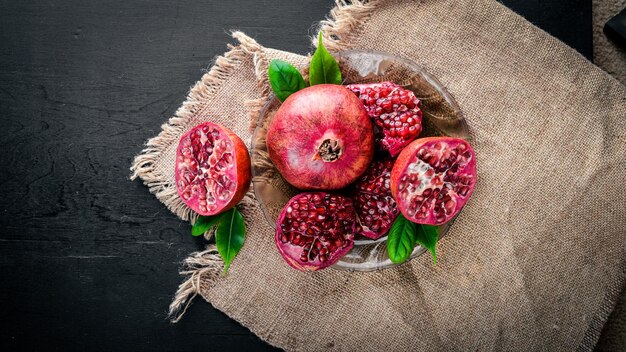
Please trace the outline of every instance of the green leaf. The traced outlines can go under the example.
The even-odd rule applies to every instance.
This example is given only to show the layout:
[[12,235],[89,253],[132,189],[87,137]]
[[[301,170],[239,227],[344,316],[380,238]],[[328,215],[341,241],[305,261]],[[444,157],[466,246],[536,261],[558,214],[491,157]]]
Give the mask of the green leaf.
[[192,236],[198,236],[202,235],[212,228],[217,225],[220,219],[222,214],[211,216],[198,216],[198,217],[192,228]]
[[319,38],[319,44],[310,62],[309,77],[310,86],[314,85],[327,83],[330,84],[341,84],[342,82],[341,72],[337,62],[324,47],[322,41],[322,36],[320,31]]
[[225,264],[223,273],[226,273],[232,261],[243,246],[245,239],[246,226],[242,215],[236,208],[232,208],[232,209],[222,214],[222,218],[219,222],[218,227],[216,231],[215,238],[217,249],[223,259]]
[[423,225],[417,225],[416,230],[417,228],[416,237],[415,235],[416,242],[432,253],[434,265],[437,261],[435,246],[438,240],[439,230],[439,226]]
[[388,235],[387,246],[388,255],[392,262],[399,264],[407,260],[415,247],[416,239],[416,224],[408,220],[401,214],[400,214],[393,223]]
[[306,84],[302,76],[298,70],[290,64],[281,60],[275,59],[270,62],[268,73],[270,84],[274,93],[281,102],[285,100],[289,96],[297,91],[306,87]]
[[438,240],[440,227],[436,226],[416,224],[410,221],[400,214],[394,222],[388,234],[387,247],[389,257],[391,261],[397,264],[404,262],[409,258],[416,244],[419,244],[431,252],[435,265],[437,260],[435,247]]

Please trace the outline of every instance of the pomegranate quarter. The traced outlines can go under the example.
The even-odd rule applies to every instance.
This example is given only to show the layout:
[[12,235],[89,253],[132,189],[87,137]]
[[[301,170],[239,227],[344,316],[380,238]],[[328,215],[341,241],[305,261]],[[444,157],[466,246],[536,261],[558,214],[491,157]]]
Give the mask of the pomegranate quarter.
[[357,97],[343,86],[327,84],[320,84],[294,92],[284,101],[269,123],[266,139],[269,156],[273,163],[285,180],[297,188],[305,190],[334,190],[343,188],[353,182],[365,171],[372,160],[374,151],[373,127],[365,109]]
[[216,123],[206,122],[193,128],[182,136],[177,150],[175,172],[176,185],[178,193],[184,203],[197,213],[207,216],[217,214],[232,208],[240,201],[248,190],[251,178],[250,159],[247,149],[241,139],[228,129]]
[[401,150],[419,135],[422,129],[422,112],[420,108],[421,103],[413,92],[391,82],[383,82],[367,84],[356,84],[345,86],[357,95],[366,109],[375,126],[375,141],[379,149],[388,151],[392,157],[398,156]]
[[300,193],[290,199],[283,209],[278,219],[276,228],[275,241],[280,253],[289,265],[296,269],[304,271],[315,271],[329,266],[335,263],[353,247],[356,216],[352,202],[349,198],[339,195],[322,192]]
[[403,215],[408,219],[419,224],[441,225],[453,218],[465,204],[471,195],[476,181],[476,167],[475,154],[471,147],[465,140],[447,137],[430,137],[415,140],[402,151],[395,162],[391,175],[391,190]]

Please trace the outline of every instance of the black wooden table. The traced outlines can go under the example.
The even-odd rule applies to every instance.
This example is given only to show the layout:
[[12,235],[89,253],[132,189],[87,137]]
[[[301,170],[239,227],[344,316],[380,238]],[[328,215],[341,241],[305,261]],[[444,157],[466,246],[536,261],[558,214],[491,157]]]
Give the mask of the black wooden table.
[[[0,302],[1,308],[0,351],[27,350],[268,350],[273,349],[247,330],[198,298],[180,323],[173,325],[166,321],[165,311],[181,279],[177,273],[181,260],[204,245],[201,240],[190,236],[190,225],[179,220],[157,201],[139,181],[129,182],[129,164],[147,139],[157,134],[216,55],[225,52],[229,29],[240,29],[267,46],[302,53],[308,52],[312,25],[326,16],[333,0],[285,1],[110,0],[106,1],[75,0],[21,1],[0,0]],[[591,0],[507,0],[503,3],[591,58]]]

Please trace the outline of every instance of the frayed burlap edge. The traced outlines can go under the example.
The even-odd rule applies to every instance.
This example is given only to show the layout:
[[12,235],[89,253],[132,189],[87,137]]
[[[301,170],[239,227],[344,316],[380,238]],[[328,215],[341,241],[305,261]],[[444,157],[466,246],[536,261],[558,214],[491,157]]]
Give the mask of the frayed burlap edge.
[[[360,35],[363,23],[367,21],[381,0],[356,0],[352,1],[340,0],[336,0],[336,5],[330,12],[330,16],[326,19],[320,22],[318,30],[322,32],[324,47],[330,51],[338,51],[351,49],[352,38]],[[318,44],[317,35],[311,39],[313,44],[316,48]]]
[[[178,322],[185,313],[190,305],[203,288],[210,288],[219,278],[224,265],[223,261],[214,244],[209,244],[204,251],[194,252],[188,258],[183,261],[183,269],[178,273],[186,279],[180,284],[168,309],[168,317],[172,323]],[[249,214],[253,208],[257,206],[253,191],[248,193],[236,206],[242,214]],[[208,241],[214,234],[214,228],[203,235],[204,239]],[[247,225],[249,228],[249,218],[244,216]]]
[[[179,273],[183,276],[188,277],[179,286],[174,298],[169,307],[168,317],[172,323],[178,322],[185,313],[195,297],[197,296],[201,288],[201,283],[206,281],[213,282],[219,277],[219,273],[223,267],[223,261],[214,244],[211,244],[203,251],[192,253],[183,263],[183,268]],[[204,235],[207,240],[213,235],[208,232]]]

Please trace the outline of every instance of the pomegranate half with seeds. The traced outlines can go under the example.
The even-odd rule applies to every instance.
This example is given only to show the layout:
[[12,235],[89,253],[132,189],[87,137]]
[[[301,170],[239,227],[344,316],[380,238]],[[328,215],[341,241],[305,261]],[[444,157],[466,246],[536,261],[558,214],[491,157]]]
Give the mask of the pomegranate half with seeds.
[[207,122],[194,127],[181,137],[176,156],[175,175],[177,191],[184,203],[197,213],[205,216],[217,214],[232,208],[240,201],[248,190],[251,178],[250,159],[248,151],[241,139],[228,129],[216,123]]
[[297,188],[305,190],[334,190],[343,188],[353,182],[365,171],[372,160],[374,151],[374,141],[372,124],[358,98],[343,86],[328,84],[320,84],[300,90],[288,97],[282,104],[269,123],[266,140],[269,156],[273,163],[285,180]]
[[465,140],[448,137],[431,137],[416,139],[402,151],[395,162],[391,175],[391,190],[403,215],[408,219],[419,224],[441,225],[453,218],[465,204],[471,195],[476,181],[476,168],[475,153],[471,147]]
[[398,155],[404,147],[416,138],[422,130],[422,112],[420,108],[421,103],[412,91],[405,89],[395,83],[387,82],[364,84],[354,84],[345,86],[358,96],[374,123],[376,144],[378,149],[387,151],[394,157]]
[[348,198],[340,195],[323,192],[309,192],[299,194],[290,199],[283,209],[278,219],[276,228],[275,241],[280,253],[290,266],[296,269],[304,271],[313,271],[325,268],[335,263],[353,247],[356,217],[352,201]]

